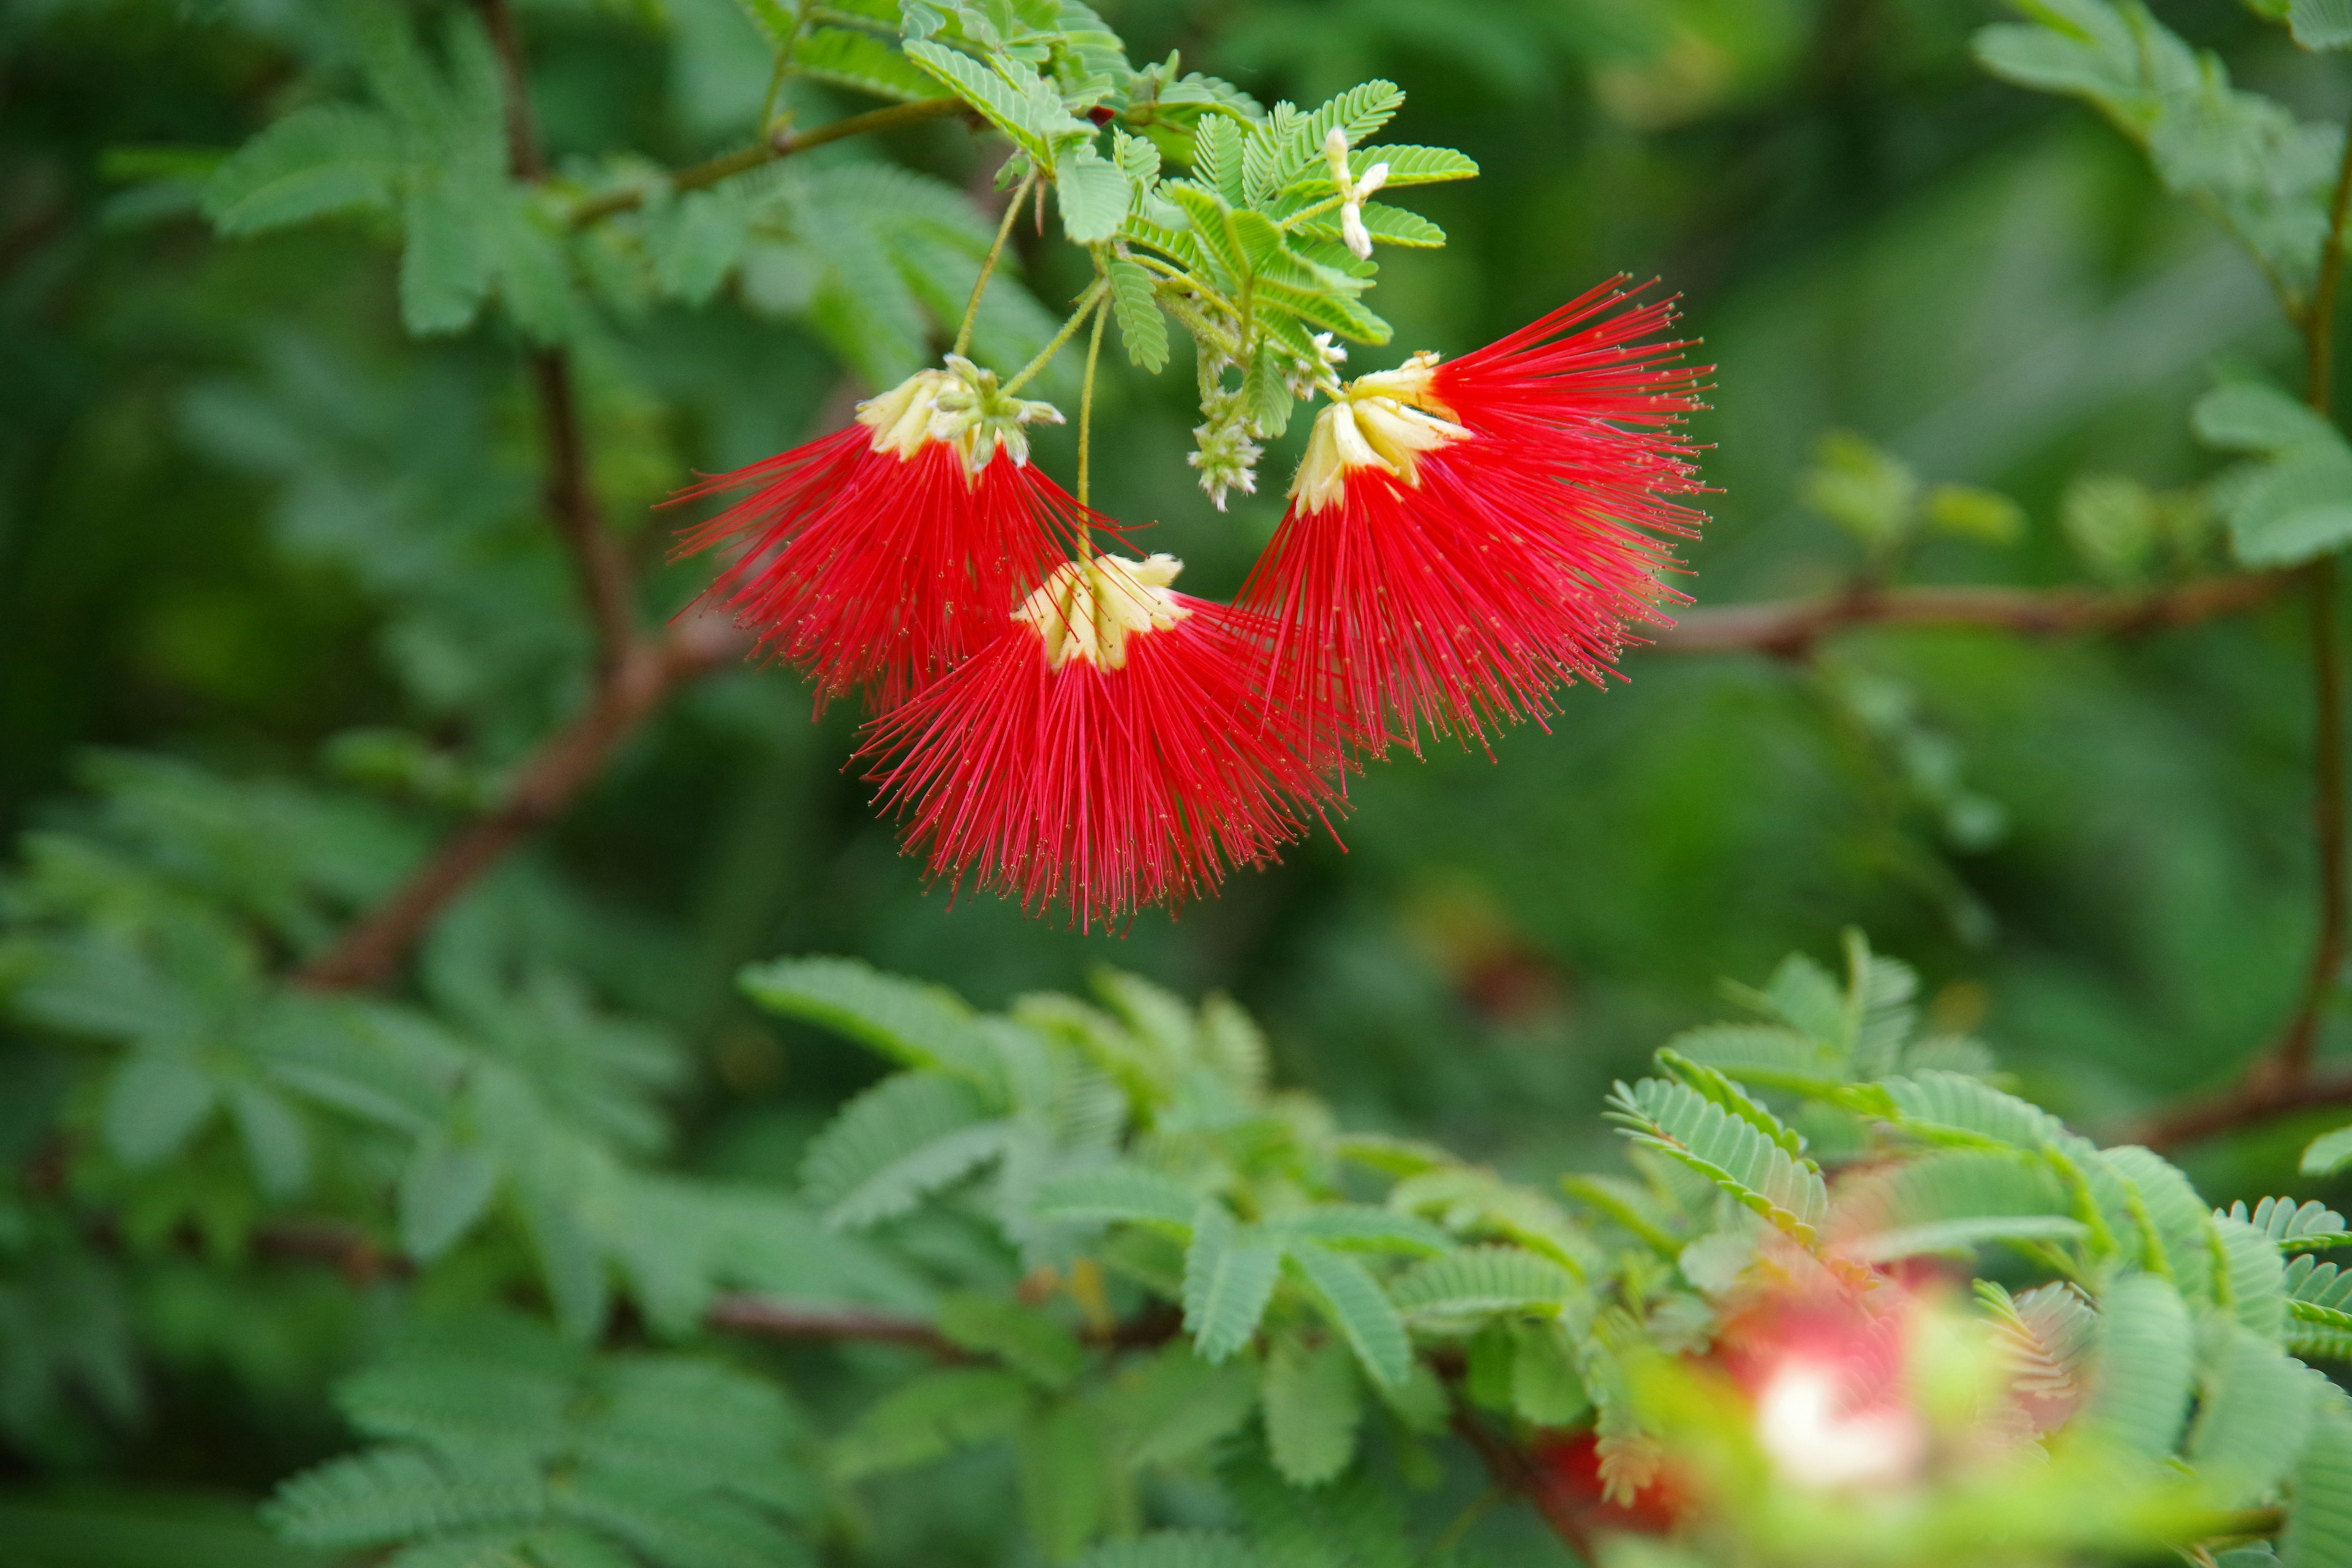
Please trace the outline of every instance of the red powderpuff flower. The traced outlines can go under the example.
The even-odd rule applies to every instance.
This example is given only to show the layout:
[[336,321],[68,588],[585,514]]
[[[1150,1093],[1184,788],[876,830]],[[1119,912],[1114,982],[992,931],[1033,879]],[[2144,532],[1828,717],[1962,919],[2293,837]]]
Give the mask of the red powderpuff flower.
[[750,489],[744,500],[684,535],[676,553],[685,555],[726,543],[740,547],[700,601],[727,604],[740,626],[757,630],[759,653],[794,664],[814,679],[818,706],[863,686],[877,710],[895,705],[996,633],[1002,605],[1017,602],[1086,542],[1093,517],[1028,462],[1024,424],[1063,418],[1050,405],[1011,398],[997,389],[994,374],[952,355],[946,370],[926,370],[860,405],[850,428],[680,492],[674,501]]
[[1028,911],[1060,903],[1081,927],[1213,891],[1228,869],[1266,858],[1332,801],[1332,789],[1265,712],[1252,683],[1265,628],[1244,612],[1171,591],[1182,563],[1164,554],[1139,562],[1101,555],[1066,563],[1021,605],[998,638],[903,706],[871,721],[860,755],[875,760],[880,799],[908,817],[907,842],[927,853],[930,873],[1017,897]]
[[1318,416],[1281,526],[1244,586],[1239,603],[1277,623],[1267,682],[1272,707],[1313,717],[1318,748],[1340,740],[1383,752],[1393,738],[1417,749],[1421,726],[1483,737],[1486,723],[1536,719],[1556,710],[1556,688],[1578,678],[1597,683],[1639,622],[1663,623],[1660,574],[1675,564],[1667,538],[1695,535],[1701,514],[1662,498],[1698,488],[1676,426],[1696,402],[1697,369],[1671,363],[1685,343],[1641,341],[1673,320],[1670,301],[1613,310],[1627,297],[1618,279],[1501,341],[1451,363],[1423,352],[1397,370],[1358,377]]

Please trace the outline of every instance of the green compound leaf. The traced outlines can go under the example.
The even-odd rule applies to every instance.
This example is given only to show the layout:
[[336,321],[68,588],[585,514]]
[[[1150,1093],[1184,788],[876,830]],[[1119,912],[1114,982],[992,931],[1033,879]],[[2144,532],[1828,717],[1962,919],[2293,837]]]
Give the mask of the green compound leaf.
[[1389,1299],[1410,1318],[1455,1319],[1501,1315],[1554,1315],[1580,1294],[1580,1289],[1566,1268],[1538,1254],[1509,1247],[1480,1245],[1426,1260],[1393,1279]]
[[2196,1422],[2186,1445],[2185,1457],[2211,1483],[2225,1506],[2245,1506],[2263,1497],[2294,1465],[2303,1447],[2314,1412],[2309,1370],[2297,1365],[2268,1337],[2239,1326],[2217,1334],[2218,1347],[2209,1357]]
[[267,1519],[283,1536],[299,1544],[341,1549],[384,1546],[421,1534],[536,1521],[546,1512],[545,1493],[536,1476],[460,1471],[411,1447],[382,1447],[336,1459],[299,1475],[282,1485],[265,1510]]
[[1894,1110],[1893,1121],[1905,1131],[1930,1142],[2038,1151],[2056,1139],[2063,1129],[2056,1118],[2030,1103],[1963,1074],[1931,1069],[1884,1080],[1880,1084]]
[[1261,1385],[1267,1447],[1276,1469],[1294,1486],[1315,1487],[1335,1479],[1353,1461],[1364,1404],[1349,1347],[1334,1339],[1311,1346],[1293,1335],[1277,1338],[1268,1352]]
[[1130,363],[1156,375],[1165,366],[1169,354],[1169,340],[1166,323],[1156,300],[1150,273],[1139,263],[1115,259],[1108,264],[1112,306]]
[[254,235],[336,213],[360,209],[390,210],[402,175],[394,127],[382,113],[351,105],[323,104],[302,109],[274,122],[222,163],[206,182],[202,211],[223,237]]
[[1192,1219],[1192,1239],[1186,1255],[1183,1290],[1184,1323],[1203,1360],[1220,1363],[1247,1344],[1255,1334],[1278,1278],[1283,1253],[1279,1239],[1259,1227],[1238,1224],[1219,1200],[1202,1199]]
[[1822,1176],[1756,1126],[1711,1101],[1685,1084],[1646,1079],[1634,1087],[1620,1082],[1610,1100],[1609,1118],[1625,1128],[1637,1144],[1660,1151],[1708,1178],[1748,1207],[1808,1245],[1813,1241],[1825,1219],[1829,1202]]
[[984,1120],[977,1097],[961,1082],[936,1074],[911,1072],[887,1078],[856,1097],[813,1140],[803,1162],[803,1177],[812,1200],[824,1207],[829,1226],[856,1228],[909,1211],[927,1194],[954,1183],[1002,1152],[1004,1123]]
[[1066,1223],[1137,1223],[1190,1229],[1200,1200],[1197,1193],[1173,1178],[1141,1166],[1119,1163],[1071,1172],[1050,1179],[1039,1188],[1034,1204],[1041,1217]]
[[1087,1352],[1070,1330],[1040,1311],[1013,1300],[966,1290],[942,1297],[934,1313],[940,1331],[961,1349],[996,1356],[1044,1387],[1057,1391],[1067,1387],[1087,1367]]
[[1023,1377],[1003,1369],[955,1367],[922,1372],[870,1405],[833,1446],[833,1474],[845,1480],[927,1463],[958,1448],[992,1440],[1013,1429],[1037,1396]]
[[2327,1405],[2320,1407],[2302,1455],[2295,1466],[2285,1528],[2281,1538],[2281,1559],[2290,1568],[2352,1568],[2352,1418]]
[[783,959],[746,967],[738,983],[753,1002],[767,1009],[828,1028],[906,1065],[951,1073],[982,1088],[993,1087],[993,1059],[965,1004],[943,988],[883,974],[860,961],[828,957]]
[[2168,1281],[2153,1274],[2134,1274],[2110,1289],[2100,1303],[2101,1332],[2085,1421],[2117,1444],[2154,1457],[2170,1454],[2179,1435],[2190,1398],[2194,1345],[2190,1319],[2179,1291]]
[[2281,1250],[2324,1248],[2352,1243],[2352,1231],[2347,1231],[2345,1216],[2315,1200],[2299,1202],[2292,1197],[2263,1197],[2250,1212],[2242,1200],[2232,1203],[2228,1211],[2215,1210],[2215,1216],[2248,1224]]
[[892,100],[912,101],[936,97],[939,84],[930,74],[910,62],[907,56],[875,35],[854,28],[817,26],[803,31],[793,47],[792,68],[799,75],[830,81]]
[[2305,1148],[2299,1162],[2300,1174],[2321,1176],[2335,1174],[2352,1163],[2352,1125],[2318,1136]]
[[1355,1259],[1310,1242],[1292,1242],[1288,1252],[1328,1321],[1341,1335],[1376,1384],[1389,1387],[1400,1386],[1409,1375],[1412,1360],[1411,1345],[1402,1319],[1370,1272]]

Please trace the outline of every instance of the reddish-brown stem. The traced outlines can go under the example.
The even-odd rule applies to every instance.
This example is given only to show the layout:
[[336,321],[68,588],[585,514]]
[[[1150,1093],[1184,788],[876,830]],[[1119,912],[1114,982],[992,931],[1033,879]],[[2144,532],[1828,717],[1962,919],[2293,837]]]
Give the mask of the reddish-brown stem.
[[548,464],[545,498],[547,511],[569,553],[595,635],[599,679],[611,681],[638,637],[634,589],[627,563],[589,482],[587,458],[569,360],[559,351],[542,350],[531,354],[530,368],[541,412]]
[[[2336,1103],[2335,1097],[2309,1081],[2322,1021],[2336,994],[2352,928],[2347,928],[2347,780],[2342,658],[2336,609],[2336,565],[2331,554],[2300,569],[2306,593],[2313,663],[2314,829],[2319,907],[2312,956],[2294,1010],[2273,1046],[2242,1071],[2235,1086],[2217,1097],[2208,1092],[2149,1120],[2147,1131],[2168,1142],[2187,1142],[2302,1105]],[[2352,136],[2347,136],[2339,164],[2313,300],[2298,319],[2305,353],[2305,403],[2324,417],[2332,411],[2334,341],[2348,217],[2352,217]],[[2323,1090],[2317,1101],[2306,1098],[2315,1087]]]
[[508,0],[479,0],[480,8],[501,72],[509,165],[517,177],[533,184],[544,178],[546,171],[533,121],[525,72],[527,60],[519,26]]
[[2291,1112],[2352,1105],[2352,1072],[2291,1077],[2273,1072],[2249,1075],[2235,1087],[2221,1091],[2208,1090],[2187,1097],[2175,1106],[2158,1111],[2123,1131],[2116,1141],[2160,1150],[2176,1147]]
[[2213,577],[2158,591],[2104,592],[2076,589],[2036,590],[1959,585],[1901,588],[1862,586],[1847,593],[1810,598],[1701,607],[1679,613],[1673,626],[1651,634],[1658,652],[1693,654],[1754,651],[1801,658],[1821,637],[1863,626],[1979,626],[2032,636],[2097,634],[2128,635],[2179,626],[2254,607],[2278,595],[2292,580],[2292,574],[2261,573]]
[[392,977],[408,949],[437,913],[526,836],[556,816],[597,774],[620,743],[681,684],[744,655],[750,641],[721,619],[696,616],[664,637],[634,647],[578,718],[545,742],[520,769],[500,802],[457,831],[392,895],[295,975],[298,984],[326,991],[379,986]]

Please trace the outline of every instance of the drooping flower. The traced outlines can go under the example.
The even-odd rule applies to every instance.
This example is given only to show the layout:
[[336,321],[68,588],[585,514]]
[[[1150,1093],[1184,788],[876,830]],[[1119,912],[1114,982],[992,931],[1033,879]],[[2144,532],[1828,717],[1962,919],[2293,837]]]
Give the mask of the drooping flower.
[[1673,363],[1685,344],[1645,341],[1673,320],[1667,300],[1616,309],[1628,298],[1620,278],[1493,344],[1450,363],[1424,352],[1396,370],[1357,377],[1318,415],[1281,525],[1244,585],[1238,603],[1276,623],[1267,693],[1275,710],[1309,715],[1334,738],[1383,752],[1393,739],[1417,748],[1421,728],[1483,738],[1486,723],[1543,719],[1561,685],[1579,679],[1597,683],[1640,622],[1663,623],[1672,539],[1695,534],[1701,514],[1664,498],[1698,488],[1678,424],[1696,403],[1699,370]]
[[1250,679],[1261,663],[1263,627],[1247,613],[1171,591],[1181,563],[1164,554],[1139,561],[1098,555],[1066,562],[1005,621],[999,637],[901,707],[872,720],[861,755],[873,760],[881,800],[902,813],[908,844],[927,855],[931,874],[1017,897],[1028,910],[1058,904],[1082,927],[1213,890],[1228,869],[1265,858],[1329,805],[1334,792],[1263,709]]
[[680,492],[675,501],[749,489],[730,510],[684,533],[677,554],[732,544],[736,552],[703,596],[758,633],[759,653],[793,664],[814,679],[818,707],[863,686],[877,710],[893,706],[996,634],[1003,605],[1017,602],[1087,542],[1097,520],[1029,462],[1025,425],[1062,420],[1051,405],[1013,398],[999,390],[993,374],[950,355],[945,370],[928,369],[859,405],[856,423],[843,431]]

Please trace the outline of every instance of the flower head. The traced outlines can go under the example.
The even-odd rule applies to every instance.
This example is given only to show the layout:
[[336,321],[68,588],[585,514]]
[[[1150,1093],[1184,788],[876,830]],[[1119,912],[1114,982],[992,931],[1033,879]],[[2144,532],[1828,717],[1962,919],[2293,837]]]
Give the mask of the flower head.
[[736,551],[703,598],[726,604],[740,625],[757,629],[761,653],[798,666],[815,680],[818,705],[864,686],[878,709],[894,705],[996,633],[999,607],[1029,593],[1100,523],[1028,462],[1027,425],[1062,420],[1052,405],[1006,396],[992,374],[953,355],[943,369],[927,369],[862,404],[850,428],[680,492],[677,500],[749,489],[732,508],[684,534],[679,554],[730,544]]
[[1643,341],[1672,319],[1667,302],[1611,312],[1627,296],[1612,281],[1494,344],[1451,363],[1422,353],[1397,369],[1356,378],[1318,416],[1281,526],[1244,587],[1239,603],[1277,623],[1268,699],[1278,709],[1309,713],[1340,738],[1381,751],[1394,738],[1417,747],[1422,726],[1483,736],[1485,723],[1543,718],[1569,680],[1598,681],[1637,623],[1662,621],[1660,574],[1674,564],[1667,539],[1695,533],[1700,514],[1664,498],[1697,488],[1677,424],[1696,402],[1697,369],[1670,363],[1683,344]]
[[1139,561],[1097,555],[1067,562],[1022,601],[995,639],[906,704],[871,721],[862,755],[873,760],[880,797],[908,816],[907,840],[927,853],[930,871],[959,886],[966,876],[1034,910],[1058,903],[1082,926],[1213,890],[1228,868],[1266,858],[1331,802],[1332,790],[1265,713],[1252,685],[1263,628],[1246,613],[1171,591],[1181,563],[1163,554]]

